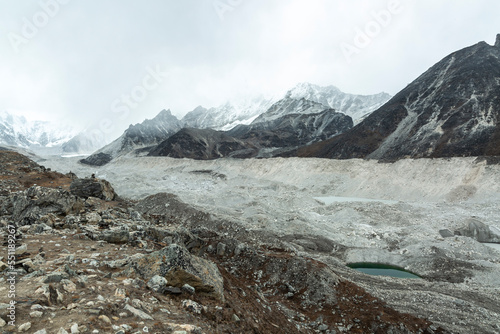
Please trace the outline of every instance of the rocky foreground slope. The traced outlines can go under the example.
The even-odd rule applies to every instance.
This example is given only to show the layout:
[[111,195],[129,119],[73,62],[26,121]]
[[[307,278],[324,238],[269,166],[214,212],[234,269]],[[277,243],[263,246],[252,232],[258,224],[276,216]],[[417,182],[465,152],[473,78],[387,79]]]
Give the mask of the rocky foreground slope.
[[[3,239],[7,242],[9,234],[16,237],[15,264],[9,265],[6,251],[0,262],[3,286],[11,276],[16,276],[15,293],[14,299],[2,292],[0,299],[0,325],[3,333],[25,332],[30,333],[307,333],[444,333],[448,332],[424,319],[397,311],[336,271],[335,266],[298,253],[271,232],[249,231],[237,223],[216,218],[181,201],[175,195],[160,193],[135,202],[119,198],[108,182],[93,178],[79,179],[72,173],[65,175],[53,172],[16,153],[0,151],[0,213]],[[15,299],[15,327],[9,325],[10,304]],[[332,244],[325,241],[318,251],[332,251]],[[314,243],[321,245],[321,239],[315,239]]]

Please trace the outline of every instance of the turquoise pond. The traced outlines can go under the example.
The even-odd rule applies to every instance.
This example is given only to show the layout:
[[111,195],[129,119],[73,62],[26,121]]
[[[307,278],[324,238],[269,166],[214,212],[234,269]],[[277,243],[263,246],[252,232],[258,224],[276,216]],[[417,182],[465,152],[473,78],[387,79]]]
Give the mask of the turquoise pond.
[[348,265],[348,267],[370,275],[381,276],[388,276],[398,278],[403,278],[422,279],[418,276],[401,268],[394,266],[384,264],[374,263],[353,263]]

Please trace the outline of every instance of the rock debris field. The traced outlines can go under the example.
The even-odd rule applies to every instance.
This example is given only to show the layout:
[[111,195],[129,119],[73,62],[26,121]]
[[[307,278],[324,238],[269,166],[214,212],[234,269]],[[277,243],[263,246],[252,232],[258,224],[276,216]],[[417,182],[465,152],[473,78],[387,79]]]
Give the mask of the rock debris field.
[[[96,177],[110,182],[120,199],[88,203],[95,197],[85,198],[82,211],[64,219],[64,228],[54,236],[54,223],[40,227],[26,223],[22,228],[31,255],[58,242],[64,255],[45,250],[45,259],[30,260],[51,274],[42,276],[37,292],[53,303],[32,302],[31,311],[57,315],[65,297],[58,302],[58,293],[78,293],[73,302],[63,306],[67,309],[84,307],[94,310],[93,320],[111,332],[133,333],[148,325],[159,333],[187,332],[328,333],[384,333],[390,330],[394,333],[500,333],[500,251],[488,244],[500,242],[500,165],[482,158],[408,159],[384,163],[373,160],[341,160],[284,158],[239,160],[229,159],[201,161],[155,157],[123,156],[102,167],[80,165],[77,158],[35,158],[38,164],[76,178]],[[373,262],[399,266],[423,278],[416,280],[366,275],[345,266],[357,262]],[[287,315],[288,320],[278,324],[269,319],[260,322],[236,305],[256,299],[261,304],[269,303],[269,311]],[[70,332],[73,322],[91,334],[92,325],[83,326],[84,320],[56,317],[50,321]],[[161,264],[160,256],[180,260],[182,272]],[[359,315],[347,316],[348,305],[354,304],[355,297],[365,305],[355,307]],[[307,275],[304,282],[293,279],[297,273],[315,272],[314,279]],[[98,310],[105,302],[117,310],[109,313]],[[71,240],[76,248],[70,249],[56,240]],[[50,289],[52,278],[59,286],[57,293]],[[28,188],[40,198],[41,187]],[[127,289],[121,292],[117,279],[123,280]],[[300,307],[292,306],[301,293]],[[71,269],[71,261],[76,259],[79,267]],[[166,324],[162,328],[148,317]],[[18,290],[28,289],[20,280]],[[284,288],[276,282],[290,281]],[[257,308],[253,304],[245,306],[251,311]],[[202,322],[197,313],[206,315]],[[387,310],[379,313],[373,307]],[[120,228],[129,232],[120,234]]]

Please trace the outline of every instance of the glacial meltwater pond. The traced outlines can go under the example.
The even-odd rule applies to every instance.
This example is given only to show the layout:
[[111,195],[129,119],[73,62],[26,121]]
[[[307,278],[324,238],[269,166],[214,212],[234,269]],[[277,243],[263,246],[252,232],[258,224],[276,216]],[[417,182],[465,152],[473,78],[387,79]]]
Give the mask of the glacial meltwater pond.
[[315,197],[313,198],[317,200],[324,203],[324,204],[329,205],[333,203],[354,202],[378,202],[386,204],[396,204],[399,202],[397,201],[390,200],[374,199],[363,198],[353,197],[346,197],[330,196],[322,197],[324,196],[320,197]]
[[370,275],[381,276],[388,276],[398,278],[407,278],[420,279],[420,277],[401,268],[394,266],[376,263],[352,263],[347,265],[347,266],[351,268]]

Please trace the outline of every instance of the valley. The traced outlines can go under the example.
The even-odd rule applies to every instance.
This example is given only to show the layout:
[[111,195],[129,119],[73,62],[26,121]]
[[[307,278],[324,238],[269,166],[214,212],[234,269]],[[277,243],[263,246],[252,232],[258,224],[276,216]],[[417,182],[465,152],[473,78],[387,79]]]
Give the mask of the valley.
[[[180,200],[221,220],[231,221],[233,229],[275,236],[292,252],[313,258],[326,264],[342,277],[358,284],[396,309],[429,319],[452,331],[460,332],[466,328],[478,333],[491,333],[495,331],[500,310],[498,297],[500,289],[500,253],[473,238],[484,226],[491,231],[491,238],[500,242],[500,166],[479,158],[419,159],[407,159],[385,164],[374,160],[339,160],[284,158],[262,159],[221,159],[209,161],[195,161],[187,159],[123,156],[103,167],[90,167],[78,164],[76,159],[53,159],[39,162],[54,169],[66,172],[73,171],[83,178],[93,173],[112,182],[118,193],[126,198],[139,199],[159,192],[174,193]],[[392,278],[367,276],[346,268],[347,263],[372,262],[397,266],[423,277],[416,283]],[[326,203],[314,198],[334,196],[343,200]],[[486,305],[479,296],[496,300]],[[457,309],[457,302],[468,304],[466,309]],[[472,300],[466,296],[472,294],[479,297]],[[410,307],[406,300],[413,300]],[[440,307],[431,307],[430,302]]]

